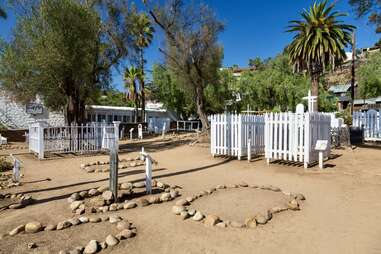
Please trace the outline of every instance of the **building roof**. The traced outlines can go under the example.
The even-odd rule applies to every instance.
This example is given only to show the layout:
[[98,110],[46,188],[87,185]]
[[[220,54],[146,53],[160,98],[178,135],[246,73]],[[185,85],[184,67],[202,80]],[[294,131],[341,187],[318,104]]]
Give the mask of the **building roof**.
[[[88,105],[87,108],[90,109],[108,110],[123,111],[133,111],[136,109],[132,107],[117,106],[113,106],[95,105]],[[146,108],[146,111],[149,112],[167,112],[167,110],[166,109],[150,108]],[[141,108],[138,109],[141,110]]]
[[375,98],[361,99],[355,99],[354,101],[354,105],[358,105],[371,104],[381,103],[381,96],[379,96]]
[[343,93],[348,92],[351,87],[351,84],[347,84],[343,85],[335,85],[331,86],[328,90],[331,92],[336,93],[334,94],[339,93]]

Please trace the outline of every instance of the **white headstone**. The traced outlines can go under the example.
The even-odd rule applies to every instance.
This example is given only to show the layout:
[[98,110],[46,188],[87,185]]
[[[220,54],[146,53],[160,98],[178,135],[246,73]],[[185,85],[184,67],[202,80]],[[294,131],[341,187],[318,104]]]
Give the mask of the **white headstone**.
[[138,139],[143,139],[143,131],[142,126],[140,123],[138,126]]
[[296,113],[299,114],[303,114],[305,112],[304,105],[302,104],[297,104],[296,109]]

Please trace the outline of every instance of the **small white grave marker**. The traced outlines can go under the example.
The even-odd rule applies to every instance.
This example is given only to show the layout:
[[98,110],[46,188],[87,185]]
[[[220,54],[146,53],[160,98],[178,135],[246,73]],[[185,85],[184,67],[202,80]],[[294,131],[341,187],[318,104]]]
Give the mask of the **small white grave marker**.
[[328,146],[328,140],[317,140],[315,147],[315,150],[319,151],[319,168],[323,169],[324,168],[323,161],[323,152],[325,152],[327,150]]
[[129,130],[130,134],[130,139],[132,142],[133,138],[133,134],[134,128],[132,128]]
[[139,124],[138,127],[138,139],[143,139],[143,129],[141,124]]
[[296,109],[296,113],[299,114],[303,114],[305,112],[304,105],[302,104],[297,104]]
[[157,163],[148,153],[144,152],[144,148],[142,148],[142,152],[139,154],[145,159],[146,165],[146,192],[147,194],[151,194],[152,192],[152,163]]
[[162,130],[162,138],[163,140],[165,136],[166,124],[166,123],[164,122]]
[[20,180],[20,166],[21,162],[11,154],[11,159],[12,157],[14,161],[13,172],[13,181],[15,182],[19,182]]

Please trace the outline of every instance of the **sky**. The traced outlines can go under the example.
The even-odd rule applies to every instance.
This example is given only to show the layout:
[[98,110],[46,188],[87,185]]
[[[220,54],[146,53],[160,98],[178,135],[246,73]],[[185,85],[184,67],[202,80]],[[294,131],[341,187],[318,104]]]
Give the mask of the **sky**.
[[[204,0],[215,12],[217,16],[225,25],[225,29],[219,38],[219,42],[224,48],[224,53],[223,66],[227,67],[236,64],[243,67],[247,66],[249,58],[254,58],[258,56],[262,58],[273,57],[282,52],[286,45],[290,43],[293,35],[285,32],[287,25],[290,20],[300,19],[300,14],[303,9],[308,7],[314,2],[312,0],[236,0]],[[370,47],[381,37],[375,33],[375,28],[371,25],[369,25],[366,17],[359,19],[355,18],[352,8],[348,3],[348,0],[336,0],[336,10],[348,13],[347,17],[342,18],[345,22],[353,25],[357,27],[356,34],[357,48]],[[163,43],[162,39],[157,36],[153,43],[146,51],[147,65],[148,70],[152,69],[152,65],[163,61],[163,57],[158,49]],[[15,23],[15,19],[11,12],[9,18],[5,21],[0,22],[0,36],[6,39],[10,38],[12,29]],[[117,71],[113,71],[113,84],[117,89],[122,89],[123,85],[122,75]]]

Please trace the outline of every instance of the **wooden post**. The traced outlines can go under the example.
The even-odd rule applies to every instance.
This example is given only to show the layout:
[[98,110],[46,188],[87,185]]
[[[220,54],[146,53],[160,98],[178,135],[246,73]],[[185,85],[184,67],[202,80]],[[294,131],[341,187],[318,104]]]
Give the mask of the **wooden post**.
[[129,130],[130,134],[130,141],[134,140],[133,139],[133,132],[134,128],[132,128]]
[[319,151],[319,168],[322,169],[324,168],[323,161],[323,151]]
[[142,126],[140,123],[138,126],[138,139],[143,139],[143,133]]
[[251,139],[248,139],[247,148],[247,154],[248,162],[252,161],[251,160]]
[[356,48],[355,31],[353,31],[352,38],[352,58],[351,75],[351,109],[350,107],[351,112],[350,112],[352,115],[353,111],[355,91],[354,89],[355,83],[355,68]]
[[146,193],[148,194],[152,194],[152,162],[148,155],[145,159],[146,163]]
[[118,151],[115,146],[110,149],[110,168],[109,187],[110,191],[113,193],[114,201],[115,202],[117,202],[118,196],[118,165],[119,161],[118,156]]

